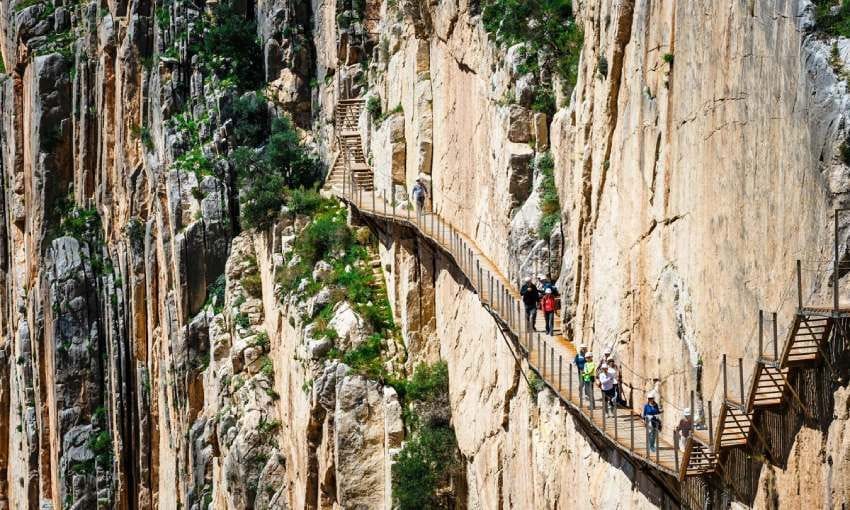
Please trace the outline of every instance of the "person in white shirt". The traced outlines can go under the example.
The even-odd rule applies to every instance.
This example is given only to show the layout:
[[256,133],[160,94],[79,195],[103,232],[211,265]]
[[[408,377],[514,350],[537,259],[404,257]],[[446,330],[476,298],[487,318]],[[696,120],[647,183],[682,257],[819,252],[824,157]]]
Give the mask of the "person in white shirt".
[[607,363],[603,363],[597,376],[598,385],[599,385],[604,395],[605,407],[605,413],[609,415],[609,408],[611,413],[613,413],[613,406],[616,405],[616,394],[615,383],[616,379],[609,373],[609,366]]

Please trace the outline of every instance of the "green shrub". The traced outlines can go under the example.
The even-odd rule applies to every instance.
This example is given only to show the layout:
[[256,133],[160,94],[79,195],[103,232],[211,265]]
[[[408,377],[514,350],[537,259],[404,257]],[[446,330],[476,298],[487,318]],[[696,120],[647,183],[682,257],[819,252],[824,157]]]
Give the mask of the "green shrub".
[[382,353],[383,349],[382,344],[384,339],[378,334],[373,334],[366,339],[361,345],[347,352],[342,355],[342,361],[355,372],[372,379],[381,380],[385,379],[387,375],[386,371],[383,365]]
[[251,297],[258,298],[262,297],[262,283],[260,275],[257,273],[252,273],[242,277],[240,282],[243,288]]
[[381,116],[382,110],[381,102],[379,96],[372,96],[367,100],[366,108],[372,119],[375,119]]
[[417,401],[433,400],[443,395],[448,394],[449,385],[448,374],[448,368],[446,362],[442,360],[430,365],[422,363],[416,366],[412,378],[404,386],[405,397],[410,400]]
[[233,104],[230,118],[233,122],[232,143],[238,146],[257,146],[263,143],[268,135],[269,115],[266,99],[262,94],[254,93],[248,93],[236,100]]
[[205,17],[203,24],[203,35],[197,45],[193,47],[193,52],[198,54],[200,62],[211,72],[215,73],[219,78],[233,81],[240,90],[255,90],[263,84],[264,76],[262,57],[263,53],[257,35],[256,22],[248,19],[234,10],[229,4],[222,2],[214,8],[212,14]]
[[288,190],[286,198],[289,211],[291,215],[312,215],[322,207],[327,207],[330,201],[323,198],[316,190],[312,189],[295,188]]
[[674,55],[670,53],[666,53],[662,56],[662,60],[669,65],[672,66],[674,62]]
[[352,233],[347,224],[335,213],[325,213],[316,215],[313,221],[306,227],[295,242],[294,247],[297,253],[312,266],[317,262],[325,258],[333,251],[344,251],[352,245]]
[[271,134],[265,149],[264,158],[269,168],[281,174],[285,185],[289,188],[311,188],[318,184],[322,177],[321,166],[317,160],[301,143],[298,135],[288,118],[276,118],[272,124]]
[[[815,11],[815,29],[831,36],[850,37],[850,3],[846,0],[813,0]],[[840,7],[833,12],[835,5]]]
[[261,153],[243,146],[233,153],[234,165],[239,170],[239,179],[242,184],[242,192],[240,197],[241,223],[246,228],[267,228],[275,221],[281,208],[284,204],[286,190],[299,188],[312,189],[319,183],[322,177],[321,167],[317,159],[301,144],[297,133],[287,118],[279,118],[274,120],[268,142]]
[[482,19],[486,30],[493,35],[498,42],[510,45],[524,42],[528,49],[527,54],[542,56],[539,65],[562,78],[568,87],[574,87],[577,78],[579,57],[583,38],[582,31],[573,18],[571,0],[484,0]]
[[221,313],[224,306],[224,298],[226,282],[225,275],[221,274],[216,279],[207,289],[207,298],[204,306],[212,305],[214,314]]
[[58,201],[56,209],[59,215],[59,235],[70,236],[82,241],[90,242],[99,237],[101,229],[101,224],[99,213],[96,208],[80,208],[69,198],[65,198]]
[[537,166],[539,171],[542,175],[539,191],[541,196],[540,202],[540,206],[542,214],[538,226],[538,237],[541,239],[550,239],[555,226],[560,222],[561,208],[554,177],[554,162],[550,154],[546,153],[538,159]]
[[453,475],[457,474],[461,466],[454,431],[445,427],[423,427],[407,442],[397,456],[392,468],[392,479],[394,504],[401,510],[412,509],[448,508],[452,506],[445,496],[440,496],[438,490],[448,484]]

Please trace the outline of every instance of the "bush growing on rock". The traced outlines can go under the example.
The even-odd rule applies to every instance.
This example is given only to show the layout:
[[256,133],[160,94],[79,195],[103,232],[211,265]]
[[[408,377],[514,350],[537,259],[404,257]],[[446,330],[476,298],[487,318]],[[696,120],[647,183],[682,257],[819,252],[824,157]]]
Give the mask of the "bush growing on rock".
[[410,381],[394,383],[404,396],[407,406],[405,413],[407,426],[411,429],[409,439],[399,453],[392,468],[394,502],[400,509],[427,508],[452,508],[451,491],[440,490],[451,485],[453,480],[462,475],[462,465],[454,432],[449,424],[448,381],[448,368],[444,360],[431,365],[421,364],[417,366]]
[[541,215],[538,226],[538,238],[546,240],[550,238],[555,227],[560,221],[561,208],[554,177],[554,162],[550,154],[546,153],[538,160],[537,164],[538,170],[541,174],[540,195],[540,203]]
[[484,0],[482,20],[485,28],[498,42],[512,45],[524,42],[528,47],[528,54],[537,56],[540,65],[550,73],[557,73],[570,89],[574,86],[577,78],[579,57],[583,39],[583,32],[575,22],[572,13],[572,5],[570,0]]
[[834,0],[813,0],[815,11],[815,28],[820,31],[828,34],[832,36],[850,37],[850,2],[843,0],[836,1]]
[[322,178],[321,166],[314,156],[300,143],[299,137],[288,118],[278,118],[273,121],[269,139],[263,150],[257,151],[243,147],[234,152],[234,166],[238,169],[242,191],[240,197],[241,221],[244,228],[266,228],[272,224],[286,202],[287,190],[298,189],[314,189]]
[[201,62],[208,70],[215,73],[219,78],[233,81],[240,90],[253,90],[261,86],[264,80],[262,57],[263,53],[258,40],[256,23],[237,12],[228,2],[222,2],[215,7],[211,14],[204,18],[202,29],[203,35],[193,50],[198,55]]

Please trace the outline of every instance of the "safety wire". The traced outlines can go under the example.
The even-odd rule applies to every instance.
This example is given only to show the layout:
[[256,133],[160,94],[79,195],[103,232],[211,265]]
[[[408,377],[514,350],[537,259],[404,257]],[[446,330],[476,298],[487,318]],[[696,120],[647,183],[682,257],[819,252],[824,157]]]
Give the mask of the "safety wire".
[[[616,352],[616,339],[621,333],[613,332],[601,344],[611,349],[611,354],[617,362],[621,370],[628,372],[633,378],[641,381],[645,387],[647,383],[662,382],[676,373],[664,378],[649,377],[639,372],[615,356]],[[509,244],[505,241],[505,237],[499,233],[510,223],[497,227],[479,217],[476,228],[484,227],[488,232],[489,242],[493,242],[499,249],[504,249],[510,258]],[[793,271],[782,285],[779,303],[771,312],[778,313],[785,305],[792,294],[795,287],[793,281],[795,275]],[[824,264],[833,263],[828,259],[808,259],[800,258],[801,262],[807,264],[800,267],[803,271],[821,274],[824,269]],[[744,355],[742,359],[749,361],[754,357],[751,352],[756,344],[758,323],[756,323],[750,330],[746,336],[747,342],[744,346]],[[444,193],[439,195],[439,211],[435,209],[432,213],[439,215],[445,208],[446,203],[459,209],[469,209],[469,203],[460,203]],[[709,394],[716,398],[723,370],[718,370],[714,380]],[[666,406],[681,412],[684,408],[665,398],[660,393],[659,400]],[[635,387],[634,382],[628,383],[624,381],[622,385],[633,390],[645,391],[645,389]],[[562,333],[575,319],[575,315],[570,320],[562,324]],[[727,360],[727,367],[737,368],[739,363]],[[751,373],[748,378],[749,383],[755,373]],[[471,240],[479,237],[475,236],[468,236]]]

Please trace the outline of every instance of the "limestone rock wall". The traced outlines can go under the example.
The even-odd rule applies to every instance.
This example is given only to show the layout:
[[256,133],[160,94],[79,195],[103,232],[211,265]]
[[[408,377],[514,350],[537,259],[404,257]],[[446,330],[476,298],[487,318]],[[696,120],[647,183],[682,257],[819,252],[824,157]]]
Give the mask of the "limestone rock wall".
[[[2,175],[0,238],[0,508],[272,508],[391,507],[392,459],[404,441],[401,399],[393,389],[326,357],[331,345],[310,322],[331,287],[305,301],[282,299],[276,274],[290,261],[293,240],[311,218],[285,218],[266,231],[239,234],[235,170],[225,162],[233,146],[233,89],[198,62],[201,27],[215,2],[68,2],[0,1],[0,168]],[[498,47],[483,28],[477,0],[265,0],[234,3],[235,10],[254,20],[261,43],[264,98],[269,113],[289,115],[328,164],[335,158],[333,106],[339,97],[365,96],[381,107],[361,117],[365,153],[375,168],[377,190],[404,206],[413,181],[421,177],[431,190],[429,205],[473,238],[510,279],[541,271],[558,276],[570,335],[597,350],[611,346],[628,368],[626,378],[640,390],[659,380],[669,430],[695,387],[699,415],[718,394],[718,356],[754,358],[756,310],[778,311],[781,338],[795,306],[793,260],[803,259],[806,302],[828,301],[832,207],[845,206],[849,171],[840,153],[848,135],[847,83],[840,68],[850,64],[850,43],[815,35],[808,0],[772,3],[581,1],[573,6],[585,37],[576,89],[559,86],[555,119],[532,111],[516,48]],[[639,508],[669,505],[670,495],[656,481],[598,443],[551,393],[530,390],[528,369],[448,260],[403,228],[378,231],[380,267],[404,346],[391,345],[390,369],[408,375],[418,363],[445,359],[450,371],[450,410],[465,473],[461,507],[555,508],[586,504]],[[849,499],[846,388],[837,388],[832,422],[822,430],[803,426],[786,466],[762,468],[754,506],[812,504],[828,507]],[[561,222],[549,239],[539,239],[541,160],[550,151],[562,207]],[[352,307],[339,306],[332,321],[344,347],[361,345],[368,333]],[[177,170],[173,163],[194,149],[215,162],[215,176]],[[847,260],[847,221],[841,219],[841,257]]]

